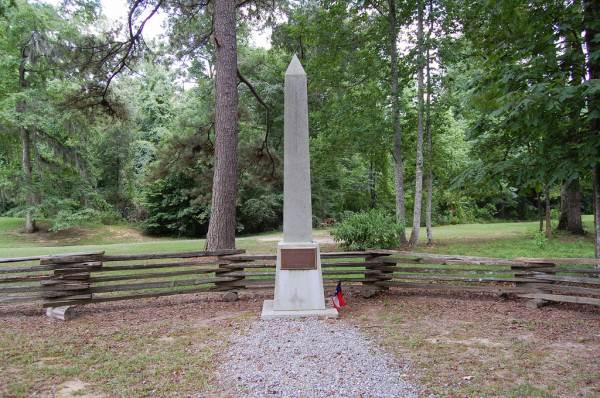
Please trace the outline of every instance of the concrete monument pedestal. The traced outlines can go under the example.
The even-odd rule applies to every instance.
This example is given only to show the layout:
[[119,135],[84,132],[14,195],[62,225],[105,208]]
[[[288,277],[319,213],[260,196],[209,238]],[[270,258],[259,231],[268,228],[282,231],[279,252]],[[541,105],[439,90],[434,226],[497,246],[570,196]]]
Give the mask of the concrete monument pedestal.
[[309,142],[308,119],[307,78],[298,58],[294,56],[285,73],[284,104],[284,204],[283,241],[278,244],[274,300],[264,301],[261,318],[265,319],[299,317],[324,317],[333,318],[339,316],[336,308],[326,308],[324,297],[319,245],[312,240],[312,217]]
[[262,319],[306,317],[338,318],[338,313],[336,308],[327,308],[324,297],[319,245],[313,242],[293,243],[282,242],[278,244],[274,300],[265,300],[261,315]]
[[338,318],[338,311],[334,308],[330,308],[315,310],[274,310],[273,307],[274,300],[265,300],[263,304],[261,315],[261,319],[266,320],[276,319],[297,318]]

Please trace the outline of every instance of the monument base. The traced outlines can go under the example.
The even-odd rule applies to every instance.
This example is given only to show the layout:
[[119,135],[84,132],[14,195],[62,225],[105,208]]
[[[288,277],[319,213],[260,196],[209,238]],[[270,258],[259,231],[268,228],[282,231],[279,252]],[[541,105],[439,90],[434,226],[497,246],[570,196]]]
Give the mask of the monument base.
[[308,310],[274,310],[273,306],[274,300],[265,300],[263,304],[261,315],[261,319],[265,320],[285,318],[305,318],[309,317],[314,318],[338,318],[338,312],[335,308],[331,308]]

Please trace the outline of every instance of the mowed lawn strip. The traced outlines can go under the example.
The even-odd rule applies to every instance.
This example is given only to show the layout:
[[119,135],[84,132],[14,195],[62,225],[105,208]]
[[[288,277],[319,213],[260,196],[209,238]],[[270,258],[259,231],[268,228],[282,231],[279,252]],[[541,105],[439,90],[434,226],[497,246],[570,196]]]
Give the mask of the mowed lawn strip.
[[[418,251],[438,253],[510,258],[519,257],[594,257],[593,234],[594,227],[592,215],[583,216],[584,228],[591,233],[581,236],[574,236],[563,233],[556,233],[555,238],[541,243],[535,236],[538,229],[538,222],[515,222],[468,224],[439,226],[433,228],[434,246],[424,245],[425,234],[422,234],[422,243]],[[22,223],[21,219],[0,217],[0,257],[58,254],[68,252],[89,252],[102,250],[109,254],[130,254],[204,250],[205,239],[171,238],[161,238],[145,236],[136,228],[123,225],[119,226],[92,226],[54,233],[43,233],[30,236],[19,232]],[[281,235],[280,231],[262,234],[238,237],[236,241],[237,248],[244,249],[251,253],[274,253]],[[315,239],[329,239],[329,232],[325,229],[314,229]],[[333,250],[337,247],[330,243],[324,243],[321,250]]]
[[594,224],[592,215],[586,215],[582,217],[586,234],[576,236],[560,231],[555,231],[553,238],[548,240],[535,238],[540,224],[535,222],[488,223],[455,225],[442,226],[433,228],[434,245],[430,247],[422,244],[417,251],[448,254],[495,257],[504,258],[527,257],[594,257]]

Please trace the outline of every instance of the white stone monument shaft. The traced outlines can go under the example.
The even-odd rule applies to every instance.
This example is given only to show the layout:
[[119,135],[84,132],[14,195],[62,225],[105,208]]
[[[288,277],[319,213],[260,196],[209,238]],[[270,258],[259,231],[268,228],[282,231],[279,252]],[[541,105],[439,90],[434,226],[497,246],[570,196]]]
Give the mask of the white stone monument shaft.
[[309,142],[308,115],[307,82],[306,73],[295,54],[285,73],[284,103],[284,204],[283,227],[283,243],[312,243],[312,217],[311,192]]
[[295,54],[285,73],[284,102],[284,211],[283,240],[278,245],[274,301],[265,301],[261,318],[318,316],[337,317],[337,310],[325,307],[319,245],[312,240],[312,217],[308,118],[307,80],[306,73]]

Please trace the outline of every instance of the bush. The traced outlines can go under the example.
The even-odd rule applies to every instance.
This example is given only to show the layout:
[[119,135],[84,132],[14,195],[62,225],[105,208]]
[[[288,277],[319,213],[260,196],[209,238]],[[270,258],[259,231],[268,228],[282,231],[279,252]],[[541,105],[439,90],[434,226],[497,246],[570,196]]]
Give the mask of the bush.
[[345,249],[352,250],[365,250],[371,248],[394,248],[399,246],[400,242],[400,235],[404,229],[404,226],[398,223],[394,216],[379,209],[373,209],[368,211],[355,213],[348,217],[331,230],[331,234],[336,242],[340,242]]
[[534,240],[535,244],[538,248],[543,249],[546,245],[548,243],[548,239],[543,231],[537,231],[534,236]]
[[163,179],[158,179],[145,187],[145,208],[147,212],[147,218],[142,224],[145,232],[152,235],[169,235],[199,237],[207,233],[210,210],[202,197],[198,197],[194,191],[194,180],[181,175],[172,174]]
[[273,193],[268,193],[256,198],[251,198],[247,200],[238,208],[238,229],[242,228],[245,233],[259,232],[276,229],[281,223],[283,208],[283,198],[281,194]]
[[87,223],[98,222],[102,217],[102,212],[91,208],[85,208],[72,211],[71,209],[59,210],[52,220],[52,225],[50,229],[52,231],[59,231],[68,229],[76,226],[80,226]]

